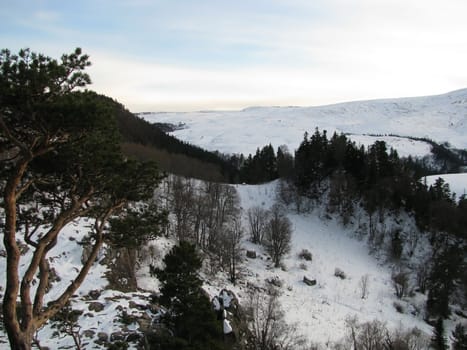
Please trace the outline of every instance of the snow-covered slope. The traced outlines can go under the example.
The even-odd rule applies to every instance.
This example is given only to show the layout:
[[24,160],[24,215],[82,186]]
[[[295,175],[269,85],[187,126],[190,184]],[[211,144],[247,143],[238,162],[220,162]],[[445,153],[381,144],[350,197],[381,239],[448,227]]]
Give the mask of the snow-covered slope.
[[[392,286],[391,276],[392,272],[390,263],[384,263],[370,254],[365,239],[357,239],[354,228],[345,228],[336,220],[324,217],[323,212],[318,208],[308,214],[287,214],[293,225],[292,246],[291,251],[284,260],[285,270],[272,267],[272,263],[259,245],[254,245],[245,238],[244,245],[245,249],[254,250],[260,255],[257,259],[244,259],[243,268],[244,280],[234,287],[227,281],[209,281],[213,294],[221,288],[227,288],[235,291],[241,301],[247,299],[247,283],[262,286],[266,286],[265,279],[277,277],[282,283],[280,300],[288,323],[296,325],[300,334],[312,341],[323,345],[338,341],[346,334],[346,318],[357,317],[360,322],[370,322],[376,319],[386,324],[389,329],[410,329],[416,327],[429,336],[432,331],[431,327],[423,321],[425,296],[417,294],[414,298],[397,299]],[[263,185],[237,185],[242,207],[246,210],[253,206],[260,206],[267,209],[275,202],[275,182]],[[362,300],[360,282],[363,276],[368,276],[368,295]],[[312,252],[313,258],[310,262],[299,259],[298,254],[303,248]],[[302,282],[304,277],[317,280],[317,285],[311,287]],[[346,274],[345,280],[333,276],[337,267]],[[408,219],[403,230],[415,230],[415,224]],[[403,314],[396,310],[395,303],[403,309]],[[420,243],[419,255],[424,245]]]
[[[316,126],[331,133],[335,131],[354,134],[350,137],[363,144],[370,144],[375,141],[375,137],[361,135],[370,134],[388,134],[429,138],[439,142],[448,142],[456,148],[467,148],[467,88],[442,95],[421,97],[349,102],[325,106],[309,107],[253,107],[238,111],[218,111],[179,113],[164,113],[142,114],[142,117],[151,122],[156,122],[177,124],[183,123],[185,128],[173,132],[173,135],[183,140],[210,150],[216,150],[227,153],[254,153],[257,147],[270,143],[275,147],[286,144],[292,152],[301,141],[305,131],[313,133]],[[427,143],[398,138],[388,138],[384,139],[402,155],[412,154],[418,156],[423,156],[431,152]]]

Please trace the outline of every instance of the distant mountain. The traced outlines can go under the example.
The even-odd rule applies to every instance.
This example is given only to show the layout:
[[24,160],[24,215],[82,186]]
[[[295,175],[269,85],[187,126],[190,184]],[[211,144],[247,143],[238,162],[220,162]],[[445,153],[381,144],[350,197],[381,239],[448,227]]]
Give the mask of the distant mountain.
[[[407,140],[406,136],[431,139],[439,143],[447,142],[453,147],[463,149],[467,147],[467,88],[445,94],[434,96],[388,99],[348,102],[324,106],[306,107],[253,107],[238,111],[221,111],[178,113],[145,113],[142,117],[149,122],[168,123],[176,125],[184,125],[183,129],[176,130],[170,133],[180,139],[212,151],[216,150],[227,153],[254,153],[256,148],[270,143],[274,146],[287,145],[291,151],[298,147],[305,131],[312,133],[317,126],[320,130],[327,130],[329,135],[335,131],[349,134],[357,143],[370,144],[386,135],[385,141],[391,146],[398,150],[400,155],[424,156],[430,153],[430,145],[419,140]],[[396,135],[404,137],[391,137],[387,135]]]

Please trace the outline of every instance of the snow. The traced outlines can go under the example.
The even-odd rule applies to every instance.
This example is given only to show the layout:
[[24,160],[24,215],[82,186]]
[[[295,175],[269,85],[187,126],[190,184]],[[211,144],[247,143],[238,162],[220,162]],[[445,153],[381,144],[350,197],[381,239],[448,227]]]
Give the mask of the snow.
[[368,135],[396,135],[429,138],[439,142],[449,142],[452,146],[463,149],[467,147],[467,88],[442,95],[422,97],[349,102],[325,106],[307,107],[259,107],[249,108],[239,111],[221,111],[178,113],[154,113],[144,114],[140,116],[151,122],[156,122],[177,124],[184,123],[185,127],[172,133],[176,137],[209,150],[227,153],[254,153],[256,149],[270,143],[276,148],[281,145],[287,145],[290,151],[297,148],[305,132],[313,133],[316,126],[321,130],[327,130],[330,136],[334,131],[352,134],[349,137],[359,143],[367,145],[378,139],[383,139],[403,156],[408,155],[422,157],[430,153],[430,146],[426,143],[405,138],[384,136],[377,137]]
[[[339,340],[345,334],[345,319],[356,315],[360,321],[382,320],[392,329],[417,327],[428,335],[433,331],[423,320],[424,295],[416,294],[413,298],[397,299],[391,287],[391,263],[369,254],[368,244],[355,234],[355,227],[344,228],[335,218],[325,217],[323,209],[318,207],[309,213],[299,215],[289,211],[288,216],[293,226],[292,250],[284,259],[284,269],[275,269],[262,248],[245,239],[242,248],[257,251],[257,259],[245,259],[241,266],[242,277],[237,285],[232,285],[226,276],[220,273],[206,282],[204,287],[211,296],[218,296],[220,291],[225,288],[234,292],[241,302],[247,298],[247,283],[264,286],[266,279],[279,278],[283,285],[280,300],[288,323],[296,323],[299,331],[311,340],[323,344]],[[270,143],[274,146],[287,145],[291,151],[296,149],[305,131],[312,133],[316,127],[327,130],[330,136],[334,131],[348,133],[350,138],[359,144],[370,145],[376,140],[384,140],[402,156],[424,156],[430,154],[430,146],[425,142],[390,135],[427,137],[439,142],[448,141],[454,147],[467,148],[467,89],[438,96],[353,102],[318,107],[250,108],[240,111],[143,114],[144,118],[152,122],[184,123],[186,128],[173,132],[176,137],[208,149],[229,153],[254,153],[257,148]],[[121,311],[137,312],[129,307],[130,301],[146,304],[150,291],[159,291],[159,282],[149,274],[149,264],[160,266],[162,259],[174,244],[172,239],[161,237],[142,248],[140,253],[147,257],[137,272],[138,286],[149,292],[126,293],[105,289],[108,283],[105,277],[107,269],[100,255],[72,302],[73,308],[84,311],[79,318],[80,329],[110,334],[122,330]],[[90,229],[88,219],[80,219],[66,226],[50,256],[50,262],[62,282],[54,284],[45,302],[55,299],[79,271],[83,249],[79,243]],[[271,207],[275,201],[276,182],[262,185],[236,185],[244,212],[254,206]],[[49,324],[38,332],[42,345],[51,348],[74,347],[71,337],[54,337],[55,329]],[[426,177],[430,185],[440,176],[450,185],[451,190],[459,196],[467,192],[467,174],[451,174]],[[363,276],[368,276],[368,295],[362,300],[360,282]],[[297,253],[306,248],[314,255],[311,262],[300,260]],[[103,310],[90,313],[89,307],[93,301],[103,304]],[[28,251],[22,259],[20,270],[22,274],[33,251]],[[0,257],[0,281],[5,282],[5,259]],[[220,295],[226,307],[231,303],[231,296],[223,291]],[[317,280],[317,285],[309,286],[303,283],[303,276]],[[336,278],[333,273],[337,267],[347,275],[345,279]],[[85,299],[95,289],[101,292],[96,300]],[[416,228],[407,216],[405,223],[409,231]],[[405,313],[397,312],[393,303],[401,304]],[[91,339],[87,339],[90,348],[99,348]],[[227,319],[223,331],[232,329]],[[129,330],[136,329],[135,323],[127,325]],[[5,341],[5,335],[0,333],[0,341]],[[6,344],[0,344],[0,349],[7,349]]]
[[229,321],[226,319],[224,319],[223,322],[223,333],[226,334],[232,333],[233,330],[231,325]]
[[[134,293],[128,294],[117,291],[106,289],[108,282],[105,276],[108,267],[100,263],[103,257],[104,247],[97,261],[93,266],[84,281],[71,301],[72,309],[84,311],[78,320],[81,333],[86,330],[93,330],[96,335],[100,332],[108,333],[109,338],[112,333],[121,331],[123,325],[119,320],[123,310],[127,310],[131,315],[135,311],[128,306],[130,300],[138,304],[147,304],[148,293]],[[60,279],[46,295],[45,304],[59,296],[76,276],[82,265],[81,260],[83,249],[79,242],[88,234],[90,221],[86,218],[82,218],[67,225],[59,236],[57,244],[51,251],[49,255],[50,264]],[[51,349],[66,348],[75,348],[72,338],[62,333],[59,337],[54,334],[57,330],[49,321],[37,334],[40,344]],[[20,273],[23,274],[26,268],[26,263],[32,258],[32,250],[30,250],[21,258],[20,267]],[[4,282],[6,278],[5,259],[0,257],[0,281]],[[106,346],[99,346],[89,339],[82,335],[82,340],[89,345],[83,348],[104,349]],[[99,303],[103,305],[103,311],[91,311],[89,307],[93,303]],[[9,345],[1,343],[6,340],[6,334],[0,333],[0,349],[9,349]],[[91,291],[99,291],[100,295],[96,300],[90,299],[88,295]],[[136,324],[127,325],[128,330],[134,330],[138,328]],[[38,282],[33,282],[33,286],[37,286]],[[35,293],[34,287],[31,293]]]
[[428,186],[433,185],[436,181],[440,177],[449,185],[451,192],[456,194],[456,198],[459,199],[459,197],[463,195],[467,195],[467,173],[459,173],[457,174],[444,174],[427,176],[425,179]]
[[[391,329],[407,329],[416,327],[429,335],[432,331],[430,326],[423,321],[423,316],[421,312],[414,316],[409,313],[424,304],[425,296],[416,294],[416,298],[400,300],[395,296],[391,282],[391,267],[370,254],[366,242],[357,238],[353,228],[344,228],[337,220],[325,218],[321,209],[317,209],[308,214],[295,214],[289,211],[288,216],[293,225],[292,250],[284,260],[285,270],[274,268],[260,245],[254,245],[245,238],[244,249],[254,250],[259,254],[257,259],[245,259],[243,265],[243,275],[245,280],[236,286],[230,285],[226,287],[234,291],[242,303],[247,297],[247,282],[264,288],[266,279],[277,278],[282,282],[280,301],[285,312],[286,321],[297,326],[299,332],[313,342],[327,344],[340,340],[345,334],[345,322],[347,318],[356,316],[360,322],[379,320],[385,323]],[[277,182],[261,185],[236,185],[244,211],[253,206],[261,206],[267,210],[275,201],[275,187]],[[368,295],[362,300],[360,282],[363,276],[368,276]],[[303,248],[312,252],[313,258],[311,262],[299,259],[298,254]],[[209,290],[214,291],[224,287],[225,280],[210,281]],[[347,274],[345,279],[336,278],[333,273],[337,267]],[[309,286],[302,282],[304,277],[317,280],[317,285]],[[404,314],[397,312],[393,303],[399,303],[405,310]]]

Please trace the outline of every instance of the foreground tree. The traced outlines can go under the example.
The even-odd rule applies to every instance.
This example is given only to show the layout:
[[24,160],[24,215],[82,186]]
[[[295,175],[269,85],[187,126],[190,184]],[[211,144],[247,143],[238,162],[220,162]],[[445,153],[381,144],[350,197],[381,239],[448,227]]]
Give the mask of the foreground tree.
[[201,288],[202,282],[198,275],[198,271],[202,265],[202,261],[196,250],[195,246],[183,240],[165,256],[163,261],[165,265],[165,269],[154,269],[155,274],[161,283],[161,294],[160,303],[167,308],[167,312],[163,317],[163,322],[168,331],[164,337],[164,331],[153,339],[152,349],[188,349],[192,350],[199,349],[222,349],[220,341],[222,337],[221,328],[208,298]]
[[[7,50],[1,50],[0,57],[0,188],[2,192],[2,228],[6,253],[7,272],[3,305],[3,321],[12,349],[30,349],[34,333],[40,328],[63,307],[80,286],[96,259],[103,243],[111,236],[106,224],[110,218],[122,210],[131,202],[151,198],[160,177],[154,164],[141,164],[124,160],[120,152],[116,126],[111,106],[94,93],[72,91],[91,82],[84,70],[90,63],[87,55],[83,55],[78,48],[74,53],[62,56],[60,61],[22,49],[18,55],[13,55]],[[89,239],[91,246],[90,253],[75,277],[58,297],[45,305],[44,301],[50,284],[48,254],[56,244],[63,228],[75,219],[85,216],[94,220]],[[20,250],[21,238],[32,250],[31,260],[25,261]],[[25,265],[24,273],[20,274],[20,265]]]

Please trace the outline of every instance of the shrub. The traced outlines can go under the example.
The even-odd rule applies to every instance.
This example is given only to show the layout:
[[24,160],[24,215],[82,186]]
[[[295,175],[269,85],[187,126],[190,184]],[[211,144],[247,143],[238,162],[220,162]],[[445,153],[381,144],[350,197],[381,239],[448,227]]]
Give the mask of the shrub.
[[298,255],[299,258],[308,261],[312,261],[312,254],[309,250],[305,249],[302,249],[300,253]]
[[344,271],[339,268],[336,267],[334,272],[334,276],[339,278],[344,279],[346,278],[346,275]]

